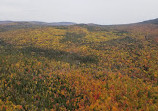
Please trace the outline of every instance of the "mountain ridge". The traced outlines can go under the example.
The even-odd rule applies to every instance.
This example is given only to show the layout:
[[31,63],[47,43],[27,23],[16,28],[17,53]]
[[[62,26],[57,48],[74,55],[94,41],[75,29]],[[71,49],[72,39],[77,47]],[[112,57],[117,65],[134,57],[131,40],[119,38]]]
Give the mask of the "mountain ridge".
[[152,19],[141,22],[139,23],[144,24],[158,24],[158,18],[154,19]]
[[[64,26],[77,25],[81,25],[79,24],[83,25],[94,26],[100,25],[102,24],[90,23],[82,23],[68,22],[49,22],[35,21],[15,21],[7,20],[5,21],[0,21],[0,25],[4,24],[17,23],[30,23],[34,25],[39,25],[54,26]],[[144,21],[135,23],[131,23],[132,24],[158,24],[158,18],[154,19],[146,20]],[[122,25],[129,25],[130,23],[128,24],[129,23],[125,24]],[[122,24],[115,24],[117,25],[121,25]]]

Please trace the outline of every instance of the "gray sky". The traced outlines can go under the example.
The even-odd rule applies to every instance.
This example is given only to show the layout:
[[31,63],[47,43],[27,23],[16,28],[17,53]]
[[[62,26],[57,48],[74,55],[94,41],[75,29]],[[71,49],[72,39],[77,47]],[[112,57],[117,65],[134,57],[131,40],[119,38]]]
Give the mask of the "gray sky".
[[104,25],[111,24],[119,24],[132,23],[150,19],[158,18],[158,0],[0,0],[0,21],[5,20],[27,21],[37,21],[54,22],[58,22],[65,21],[81,23],[89,23],[106,24]]

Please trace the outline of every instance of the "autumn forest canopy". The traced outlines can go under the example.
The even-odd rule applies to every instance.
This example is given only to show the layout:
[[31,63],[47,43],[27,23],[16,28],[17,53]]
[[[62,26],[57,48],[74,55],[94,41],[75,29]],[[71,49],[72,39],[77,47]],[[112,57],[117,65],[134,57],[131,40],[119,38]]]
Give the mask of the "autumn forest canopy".
[[93,24],[84,24],[58,25],[54,26],[41,24],[35,24],[27,22],[22,22],[0,23],[0,111],[47,111],[51,110],[58,111],[72,111],[76,110],[81,111],[81,110],[88,111],[128,111],[156,111],[158,108],[158,22],[153,22],[149,21],[140,23],[127,25],[114,25],[104,26]]

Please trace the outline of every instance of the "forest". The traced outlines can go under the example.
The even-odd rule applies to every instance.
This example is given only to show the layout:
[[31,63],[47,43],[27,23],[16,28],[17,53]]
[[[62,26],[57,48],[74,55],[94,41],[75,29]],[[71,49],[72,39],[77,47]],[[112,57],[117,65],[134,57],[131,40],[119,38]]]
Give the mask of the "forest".
[[143,24],[117,25],[111,25],[107,26],[95,25],[78,24],[67,26],[52,26],[36,25],[28,23],[9,23],[9,24],[0,24],[0,111],[83,111],[154,111],[158,110],[158,24]]

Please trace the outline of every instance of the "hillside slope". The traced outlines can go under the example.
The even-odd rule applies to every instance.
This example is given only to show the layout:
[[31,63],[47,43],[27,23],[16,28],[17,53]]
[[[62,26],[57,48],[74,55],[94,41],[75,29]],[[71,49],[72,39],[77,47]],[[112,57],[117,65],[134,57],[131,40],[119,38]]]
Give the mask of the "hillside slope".
[[139,110],[152,111],[156,111],[158,108],[158,57],[157,59],[158,51],[158,45],[155,41],[157,37],[158,33],[157,25],[145,25],[139,24],[119,26],[78,25],[68,26],[48,26],[17,23],[15,24],[6,24],[0,25],[0,110],[57,110],[55,111],[64,110],[88,110],[108,110],[113,111],[120,110],[141,111]]
[[158,18],[154,19],[141,22],[143,24],[157,24],[158,26]]

